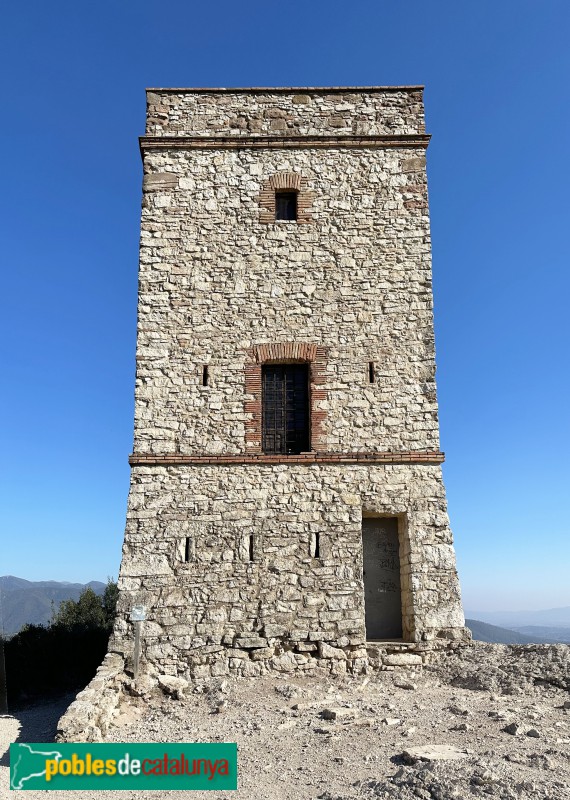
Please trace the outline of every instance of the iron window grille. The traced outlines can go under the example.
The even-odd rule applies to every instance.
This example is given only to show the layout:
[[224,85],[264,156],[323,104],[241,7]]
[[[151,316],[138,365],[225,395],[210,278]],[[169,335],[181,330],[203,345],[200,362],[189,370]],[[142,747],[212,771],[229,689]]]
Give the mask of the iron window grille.
[[265,454],[295,454],[310,451],[309,369],[307,364],[278,364],[262,366],[262,447]]

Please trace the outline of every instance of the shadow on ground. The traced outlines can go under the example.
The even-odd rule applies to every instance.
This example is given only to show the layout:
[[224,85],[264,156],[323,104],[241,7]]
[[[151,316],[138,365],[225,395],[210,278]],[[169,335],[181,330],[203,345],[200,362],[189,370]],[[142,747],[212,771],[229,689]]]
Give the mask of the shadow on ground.
[[[48,703],[36,705],[12,711],[10,716],[19,721],[20,727],[16,742],[37,743],[54,742],[58,721],[74,698],[74,695],[67,694]],[[9,747],[0,758],[0,766],[9,767]]]

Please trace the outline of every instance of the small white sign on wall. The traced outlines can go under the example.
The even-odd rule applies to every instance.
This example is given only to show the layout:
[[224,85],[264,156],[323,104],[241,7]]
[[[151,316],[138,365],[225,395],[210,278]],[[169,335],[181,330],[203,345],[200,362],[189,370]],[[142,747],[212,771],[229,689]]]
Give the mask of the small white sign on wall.
[[134,605],[131,610],[130,618],[132,622],[141,622],[146,620],[146,607],[143,605]]

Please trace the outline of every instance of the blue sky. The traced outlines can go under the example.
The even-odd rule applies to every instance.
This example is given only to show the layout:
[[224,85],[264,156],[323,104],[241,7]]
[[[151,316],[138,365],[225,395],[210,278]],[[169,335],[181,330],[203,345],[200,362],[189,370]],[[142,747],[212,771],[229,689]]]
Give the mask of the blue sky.
[[129,477],[127,458],[132,442],[138,236],[141,181],[137,136],[144,132],[145,86],[349,85],[424,84],[428,131],[433,135],[428,154],[433,243],[438,382],[447,492],[467,610],[543,608],[570,604],[569,443],[569,158],[570,4],[565,0],[406,1],[304,2],[189,3],[178,0],[79,3],[30,1],[5,6],[0,36],[2,71],[2,221],[1,408],[3,451],[0,480],[0,572],[30,579],[85,581],[118,574]]

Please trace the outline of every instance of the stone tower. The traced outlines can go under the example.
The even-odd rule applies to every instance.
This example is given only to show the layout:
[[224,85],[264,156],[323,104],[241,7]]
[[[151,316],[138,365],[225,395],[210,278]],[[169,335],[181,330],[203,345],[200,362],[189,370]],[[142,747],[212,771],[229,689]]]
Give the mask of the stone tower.
[[145,605],[141,666],[146,673],[198,678],[228,674],[257,675],[272,670],[360,672],[379,664],[418,663],[427,650],[460,642],[466,637],[441,470],[435,380],[430,238],[425,160],[429,136],[425,134],[422,87],[273,89],[151,89],[147,95],[147,131],[140,141],[144,167],[138,319],[135,434],[127,524],[119,581],[120,613],[110,648],[130,662],[133,650],[132,605]]

